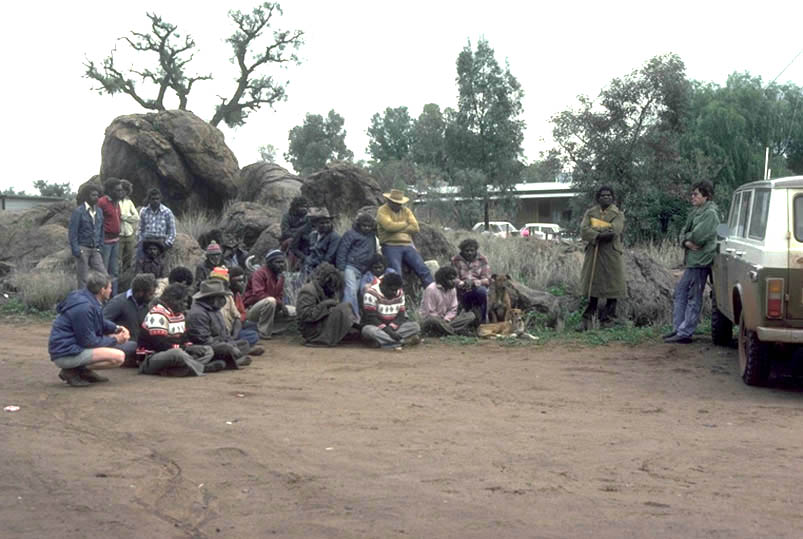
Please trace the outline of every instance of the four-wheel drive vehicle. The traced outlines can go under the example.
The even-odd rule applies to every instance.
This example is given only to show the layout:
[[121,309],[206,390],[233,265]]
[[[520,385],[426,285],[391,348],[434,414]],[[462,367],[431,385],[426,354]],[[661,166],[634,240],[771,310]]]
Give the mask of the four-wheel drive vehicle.
[[803,175],[750,183],[740,186],[734,193],[727,224],[722,224],[717,228],[718,245],[712,268],[714,299],[712,318],[712,337],[715,344],[725,345],[731,342],[733,325],[738,324],[738,346],[741,375],[745,383],[756,386],[765,383],[769,375],[771,353],[777,345],[797,345],[803,343]]
[[511,222],[497,221],[489,221],[489,230],[486,232],[484,222],[477,222],[472,228],[472,232],[488,233],[498,237],[505,238],[513,236],[518,234],[518,230]]

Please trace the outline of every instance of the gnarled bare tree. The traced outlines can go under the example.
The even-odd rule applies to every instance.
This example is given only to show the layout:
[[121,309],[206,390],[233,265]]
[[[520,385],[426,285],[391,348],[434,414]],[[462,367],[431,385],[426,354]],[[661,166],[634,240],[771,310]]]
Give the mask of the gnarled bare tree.
[[[259,74],[262,67],[272,64],[282,65],[299,62],[297,51],[303,43],[303,30],[273,30],[267,39],[274,16],[283,14],[279,3],[265,2],[246,13],[236,10],[229,11],[229,16],[236,25],[236,31],[226,40],[233,48],[232,62],[236,64],[240,71],[234,92],[229,98],[221,97],[210,123],[216,126],[223,120],[230,127],[244,124],[249,114],[266,104],[272,107],[276,103],[286,100],[287,81],[281,81],[269,75]],[[171,90],[179,100],[179,110],[187,110],[188,95],[197,81],[212,80],[212,75],[187,75],[186,65],[194,58],[195,41],[190,35],[182,36],[175,26],[154,13],[146,13],[151,22],[150,32],[144,33],[131,31],[131,36],[119,38],[135,51],[153,53],[159,58],[155,68],[120,70],[115,64],[116,47],[100,65],[87,59],[85,63],[85,77],[100,83],[94,89],[101,93],[115,94],[124,92],[144,108],[151,110],[165,110],[165,96]],[[156,86],[156,98],[147,98],[137,86],[136,77]]]

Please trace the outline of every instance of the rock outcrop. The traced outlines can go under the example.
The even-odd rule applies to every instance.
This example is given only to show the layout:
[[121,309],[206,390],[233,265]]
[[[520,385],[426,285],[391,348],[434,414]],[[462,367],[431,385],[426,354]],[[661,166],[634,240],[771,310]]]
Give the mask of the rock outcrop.
[[312,206],[326,207],[330,213],[338,218],[344,217],[353,218],[357,213],[359,209],[365,206],[377,206],[384,203],[381,189],[375,179],[360,167],[346,163],[335,163],[328,166],[324,169],[309,176],[304,181],[301,192],[310,202]]
[[240,172],[238,187],[238,199],[242,201],[254,202],[277,209],[283,213],[288,210],[291,200],[301,194],[302,182],[301,178],[290,173],[279,165],[265,162],[259,162],[244,167]]
[[165,203],[175,212],[180,213],[189,208],[221,210],[226,202],[236,196],[239,168],[235,156],[226,145],[221,131],[188,111],[171,110],[154,113],[127,115],[116,118],[106,130],[102,149],[101,178],[114,177],[128,179],[134,186],[133,200],[141,204],[148,189],[154,187],[161,189]]

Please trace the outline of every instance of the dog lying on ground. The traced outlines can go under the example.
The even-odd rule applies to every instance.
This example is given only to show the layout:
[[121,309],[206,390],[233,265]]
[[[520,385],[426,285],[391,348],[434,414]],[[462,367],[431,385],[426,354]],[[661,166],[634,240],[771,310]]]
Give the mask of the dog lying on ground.
[[524,321],[522,317],[522,310],[517,308],[512,308],[510,311],[510,319],[506,321],[492,323],[482,324],[478,327],[477,335],[482,338],[494,339],[502,337],[513,337],[526,338],[532,340],[538,340],[538,338],[526,332]]
[[507,321],[511,319],[512,303],[509,288],[511,279],[508,275],[500,274],[495,274],[491,276],[491,283],[488,292],[488,297],[487,301],[489,322],[493,323]]

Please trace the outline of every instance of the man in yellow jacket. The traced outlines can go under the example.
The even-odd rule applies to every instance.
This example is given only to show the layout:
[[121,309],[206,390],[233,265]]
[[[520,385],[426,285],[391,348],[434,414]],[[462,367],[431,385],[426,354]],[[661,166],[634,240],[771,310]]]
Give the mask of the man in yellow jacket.
[[382,193],[387,202],[378,208],[376,217],[377,235],[382,251],[388,262],[388,266],[394,269],[398,274],[402,275],[402,263],[407,264],[418,276],[422,283],[422,287],[425,288],[434,281],[433,277],[413,243],[412,235],[419,232],[419,225],[412,211],[404,206],[409,200],[400,189],[392,189],[390,193]]

